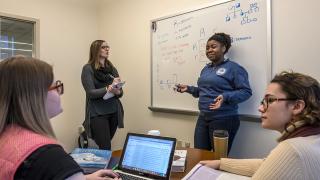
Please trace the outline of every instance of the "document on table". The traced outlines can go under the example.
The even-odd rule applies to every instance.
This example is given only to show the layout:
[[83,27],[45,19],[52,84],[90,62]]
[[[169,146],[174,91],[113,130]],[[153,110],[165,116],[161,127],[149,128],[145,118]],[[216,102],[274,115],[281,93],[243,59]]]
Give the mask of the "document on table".
[[249,180],[250,178],[250,177],[229,173],[222,171],[217,170],[204,166],[200,164],[198,164],[181,180]]

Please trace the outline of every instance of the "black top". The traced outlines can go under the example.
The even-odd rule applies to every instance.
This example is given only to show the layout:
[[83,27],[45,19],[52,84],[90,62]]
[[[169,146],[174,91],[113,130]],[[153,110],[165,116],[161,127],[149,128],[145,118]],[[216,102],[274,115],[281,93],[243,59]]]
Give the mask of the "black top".
[[39,148],[26,158],[21,164],[17,170],[14,177],[15,180],[63,180],[78,172],[83,172],[79,166],[73,159],[70,155],[68,155],[60,145],[54,145],[46,145]]

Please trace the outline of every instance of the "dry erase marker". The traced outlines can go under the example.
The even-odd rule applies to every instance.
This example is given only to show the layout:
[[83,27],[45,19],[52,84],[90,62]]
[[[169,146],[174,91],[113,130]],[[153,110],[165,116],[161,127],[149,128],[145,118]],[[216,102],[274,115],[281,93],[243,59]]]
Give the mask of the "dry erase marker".
[[174,90],[181,93],[181,88],[180,84],[176,84],[174,88]]
[[174,91],[177,91],[178,89],[178,84],[175,84],[173,88]]

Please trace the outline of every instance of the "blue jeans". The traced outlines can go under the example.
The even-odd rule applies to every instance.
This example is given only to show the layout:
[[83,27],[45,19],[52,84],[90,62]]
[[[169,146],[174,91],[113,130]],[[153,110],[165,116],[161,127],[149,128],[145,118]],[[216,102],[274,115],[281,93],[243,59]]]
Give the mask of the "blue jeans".
[[239,116],[237,115],[221,117],[216,118],[209,114],[211,113],[203,113],[201,112],[198,118],[197,123],[195,128],[194,141],[194,147],[199,149],[212,150],[214,151],[213,140],[213,131],[216,130],[227,130],[229,134],[228,147],[228,154],[230,150],[231,149],[234,138],[239,128],[240,124]]

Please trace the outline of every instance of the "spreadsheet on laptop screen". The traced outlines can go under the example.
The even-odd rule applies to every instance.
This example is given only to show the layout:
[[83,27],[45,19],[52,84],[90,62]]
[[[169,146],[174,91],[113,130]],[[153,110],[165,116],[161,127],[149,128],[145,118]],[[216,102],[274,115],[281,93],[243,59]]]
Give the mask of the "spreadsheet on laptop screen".
[[174,142],[170,140],[156,139],[148,137],[129,136],[122,163],[122,166],[127,169],[143,172],[160,176],[166,176],[167,171],[170,159],[170,155],[173,147]]

